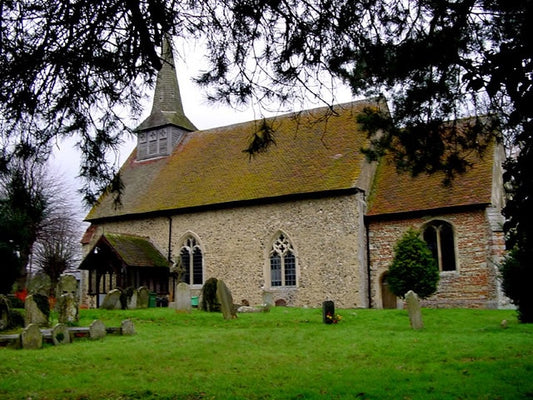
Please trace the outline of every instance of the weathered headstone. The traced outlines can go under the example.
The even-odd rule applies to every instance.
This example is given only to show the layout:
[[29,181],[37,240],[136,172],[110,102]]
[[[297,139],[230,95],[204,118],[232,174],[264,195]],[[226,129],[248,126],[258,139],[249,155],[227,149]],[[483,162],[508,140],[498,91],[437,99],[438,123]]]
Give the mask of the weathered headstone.
[[127,309],[136,309],[138,304],[138,291],[135,289],[133,289],[131,293],[131,296],[128,296],[127,301]]
[[95,320],[90,324],[89,329],[89,335],[90,339],[100,339],[105,337],[106,335],[106,330],[105,326],[101,320]]
[[77,322],[79,319],[79,313],[78,302],[72,293],[67,293],[61,295],[57,300],[56,309],[58,313],[58,320],[60,323],[64,323],[68,324]]
[[1,331],[5,329],[10,325],[9,324],[10,302],[6,295],[0,295],[0,331]]
[[43,342],[43,336],[38,325],[33,323],[31,323],[22,331],[21,336],[22,349],[38,349],[42,348]]
[[121,308],[121,304],[120,300],[121,292],[119,289],[112,289],[112,290],[108,292],[104,298],[104,299],[100,308],[105,309],[111,310],[114,309],[119,309]]
[[135,335],[135,331],[133,322],[129,319],[128,319],[121,321],[121,334],[124,335]]
[[335,306],[333,301],[324,301],[322,305],[323,322],[326,324],[331,324],[334,322],[335,316]]
[[274,306],[273,293],[268,291],[263,291],[263,304],[267,306]]
[[410,290],[405,296],[406,303],[410,322],[411,327],[416,330],[418,329],[422,329],[423,325],[421,309],[420,302],[418,296],[414,291]]
[[66,325],[62,323],[58,323],[53,327],[52,332],[52,340],[54,344],[54,345],[58,345],[67,344],[71,342],[70,334],[67,325]]
[[48,298],[40,294],[34,294],[26,296],[25,305],[25,326],[32,324],[36,324],[41,327],[48,327],[49,323],[49,309]]
[[175,307],[176,311],[180,312],[184,312],[188,313],[191,312],[192,307],[191,302],[191,294],[190,287],[187,283],[181,282],[176,285],[176,291],[175,289],[176,296]]
[[137,302],[137,308],[148,308],[149,302],[149,289],[143,286],[138,289]]
[[39,294],[48,297],[50,294],[51,285],[51,281],[49,276],[43,272],[37,272],[31,279],[27,284],[28,292],[31,294]]
[[233,304],[233,299],[230,291],[222,280],[218,279],[217,282],[217,288],[216,295],[219,302],[221,306],[221,310],[223,314],[224,319],[233,319],[237,318],[236,310]]
[[59,297],[64,294],[71,293],[76,299],[78,292],[78,282],[75,276],[71,275],[62,275],[59,279],[56,289],[56,297]]

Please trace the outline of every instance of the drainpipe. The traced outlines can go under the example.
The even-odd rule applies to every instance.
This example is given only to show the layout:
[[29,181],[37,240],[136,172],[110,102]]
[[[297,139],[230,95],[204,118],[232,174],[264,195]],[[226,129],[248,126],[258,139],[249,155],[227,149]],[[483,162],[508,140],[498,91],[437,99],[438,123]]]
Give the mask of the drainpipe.
[[168,219],[169,224],[168,231],[168,254],[167,258],[169,262],[172,262],[171,258],[172,254],[172,217],[169,216]]
[[370,231],[368,222],[367,218],[364,218],[364,221],[366,233],[366,254],[367,274],[368,296],[368,307],[372,309],[372,297],[371,288],[372,290],[371,283],[371,277],[370,254]]

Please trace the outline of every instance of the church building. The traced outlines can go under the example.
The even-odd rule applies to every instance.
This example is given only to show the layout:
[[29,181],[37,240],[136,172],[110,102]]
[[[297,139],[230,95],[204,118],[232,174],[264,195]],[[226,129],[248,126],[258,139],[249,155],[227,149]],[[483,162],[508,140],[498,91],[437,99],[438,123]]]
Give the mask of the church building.
[[[369,143],[357,120],[357,114],[369,107],[387,112],[386,105],[376,100],[364,100],[206,130],[197,130],[183,110],[171,49],[168,45],[164,48],[164,66],[159,72],[151,114],[136,130],[138,144],[119,172],[125,187],[119,207],[114,204],[112,194],[105,194],[85,218],[91,224],[83,238],[84,256],[80,266],[85,275],[84,303],[91,307],[98,307],[103,295],[111,289],[146,286],[158,296],[173,299],[176,280],[182,280],[190,284],[194,295],[198,295],[204,282],[211,277],[224,280],[236,301],[261,304],[267,292],[279,305],[319,307],[324,300],[334,300],[337,307],[396,308],[402,304],[387,288],[387,271],[393,258],[393,247],[408,228],[417,228],[433,252],[440,269],[439,291],[424,303],[429,306],[495,308],[504,304],[496,271],[503,251],[502,214],[502,150],[495,145],[481,158],[472,158],[473,167],[448,186],[443,186],[441,175],[420,175],[398,174],[389,159],[370,164],[360,150]],[[245,151],[253,134],[266,126],[272,130],[274,142],[267,151],[250,157]]]

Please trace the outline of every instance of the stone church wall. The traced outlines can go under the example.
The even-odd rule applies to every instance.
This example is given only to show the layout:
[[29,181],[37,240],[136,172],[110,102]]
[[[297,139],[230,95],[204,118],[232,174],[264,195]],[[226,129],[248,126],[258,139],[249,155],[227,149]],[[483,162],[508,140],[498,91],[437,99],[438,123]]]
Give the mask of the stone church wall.
[[494,308],[504,306],[505,300],[502,295],[497,276],[497,264],[500,260],[504,250],[503,234],[500,227],[495,226],[490,219],[490,214],[484,210],[444,214],[434,214],[419,218],[406,219],[400,220],[372,221],[369,225],[369,247],[372,282],[371,286],[372,306],[376,308],[382,308],[382,290],[381,279],[393,260],[393,248],[397,241],[409,227],[420,229],[427,222],[433,219],[440,219],[451,223],[454,229],[455,237],[456,260],[457,266],[456,271],[449,271],[441,272],[438,290],[436,294],[423,302],[423,306],[442,307]]
[[[105,231],[148,236],[165,256],[169,251],[169,233],[172,260],[178,256],[184,237],[189,234],[193,235],[201,245],[204,258],[204,281],[211,277],[224,280],[231,290],[235,301],[247,300],[251,304],[262,304],[264,290],[272,292],[274,300],[283,299],[288,305],[318,307],[325,300],[335,300],[337,307],[367,307],[366,246],[362,211],[363,207],[362,196],[358,194],[329,198],[313,199],[208,211],[124,222],[107,223],[98,227],[95,238]],[[269,288],[269,252],[272,244],[280,232],[284,233],[290,240],[295,250],[297,261],[297,287]]]

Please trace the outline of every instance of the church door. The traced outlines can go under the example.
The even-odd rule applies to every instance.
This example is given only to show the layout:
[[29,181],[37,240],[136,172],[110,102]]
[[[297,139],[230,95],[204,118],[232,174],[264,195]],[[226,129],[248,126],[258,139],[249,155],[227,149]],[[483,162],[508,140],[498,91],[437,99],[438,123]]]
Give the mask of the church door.
[[381,282],[382,305],[384,309],[396,309],[397,307],[397,298],[392,292],[389,287],[389,285],[387,281],[387,273],[386,273],[382,275]]

